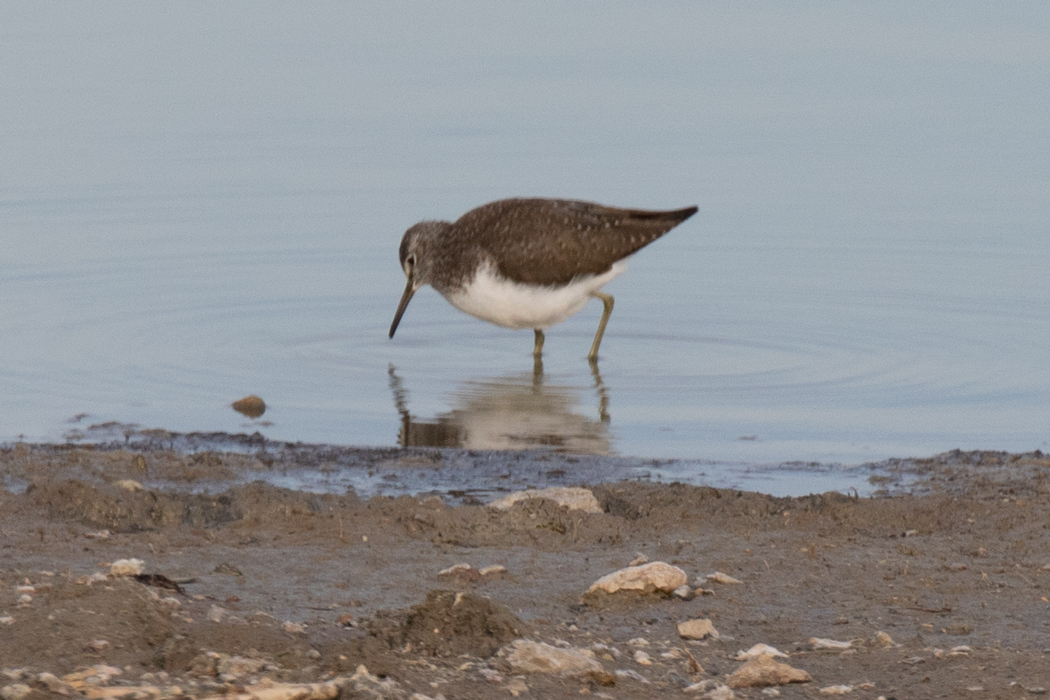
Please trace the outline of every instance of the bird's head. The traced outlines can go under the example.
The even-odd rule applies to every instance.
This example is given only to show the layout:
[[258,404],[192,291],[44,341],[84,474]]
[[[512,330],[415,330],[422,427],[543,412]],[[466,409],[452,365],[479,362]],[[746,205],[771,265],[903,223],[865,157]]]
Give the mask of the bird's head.
[[400,264],[406,276],[406,286],[396,311],[388,336],[393,337],[402,316],[413,295],[422,286],[432,282],[432,267],[435,258],[436,246],[440,245],[438,238],[442,232],[451,226],[450,222],[438,221],[425,221],[416,224],[408,229],[402,239],[399,249]]

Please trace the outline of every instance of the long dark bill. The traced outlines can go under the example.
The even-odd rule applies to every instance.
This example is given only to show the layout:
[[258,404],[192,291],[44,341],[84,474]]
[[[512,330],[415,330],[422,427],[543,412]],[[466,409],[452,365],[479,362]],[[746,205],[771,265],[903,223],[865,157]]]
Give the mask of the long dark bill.
[[409,277],[404,291],[399,303],[389,331],[389,338],[393,337],[401,319],[403,314],[407,307],[416,290],[415,289],[411,277]]

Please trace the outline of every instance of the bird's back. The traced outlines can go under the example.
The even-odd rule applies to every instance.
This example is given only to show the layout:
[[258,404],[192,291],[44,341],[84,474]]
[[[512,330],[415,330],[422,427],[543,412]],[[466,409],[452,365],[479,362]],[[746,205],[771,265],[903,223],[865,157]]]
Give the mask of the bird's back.
[[696,206],[672,211],[656,211],[615,208],[582,201],[549,199],[506,199],[487,204],[468,212],[453,224],[455,235],[469,240],[496,266],[499,273],[517,282],[548,286],[563,285],[580,276],[601,274],[609,270],[613,263],[634,253],[697,212]]

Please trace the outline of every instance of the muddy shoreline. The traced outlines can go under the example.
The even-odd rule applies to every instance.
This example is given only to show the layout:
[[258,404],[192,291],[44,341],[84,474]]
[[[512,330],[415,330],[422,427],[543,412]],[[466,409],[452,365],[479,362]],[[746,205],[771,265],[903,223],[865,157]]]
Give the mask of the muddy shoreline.
[[[469,698],[579,696],[645,698],[673,694],[708,697],[740,666],[736,653],[762,642],[788,654],[787,663],[808,673],[812,681],[774,687],[781,697],[828,697],[828,688],[849,688],[851,697],[1040,697],[1050,685],[1050,459],[1040,453],[953,452],[928,459],[894,460],[870,467],[871,496],[831,493],[789,498],[696,485],[601,479],[601,462],[541,453],[462,453],[452,450],[384,450],[274,445],[246,436],[222,447],[168,435],[99,445],[13,445],[0,450],[0,686],[29,697],[141,695],[228,696],[260,685],[314,690],[315,696]],[[665,562],[686,572],[691,588],[705,594],[635,596],[602,607],[581,603],[581,595],[599,577],[642,560]],[[254,476],[325,467],[344,472],[355,459],[359,469],[394,473],[422,495],[365,497],[353,491],[313,493],[258,481]],[[509,662],[505,644],[518,636],[590,654],[603,669],[598,673],[567,675],[522,672]],[[545,499],[525,500],[504,511],[486,506],[489,492],[470,491],[471,476],[495,481],[503,491],[549,485],[588,487],[600,512],[572,510]],[[463,472],[463,487],[428,493],[425,473],[455,467]],[[679,621],[709,618],[720,638],[685,641],[676,631]],[[111,576],[110,564],[121,559],[141,559],[145,577]],[[116,671],[92,684],[68,674],[98,666]],[[734,697],[770,697],[770,689],[733,688]],[[812,638],[850,642],[849,648],[815,649]],[[739,580],[739,584],[704,583],[717,570]]]

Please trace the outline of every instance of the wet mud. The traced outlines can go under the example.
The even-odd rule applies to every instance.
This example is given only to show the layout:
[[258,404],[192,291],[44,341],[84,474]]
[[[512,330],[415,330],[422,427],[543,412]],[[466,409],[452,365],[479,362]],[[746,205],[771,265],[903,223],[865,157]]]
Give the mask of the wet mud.
[[[741,665],[734,655],[758,642],[773,645],[814,680],[778,687],[781,697],[823,697],[822,688],[848,685],[852,697],[1038,697],[1050,684],[1050,461],[1040,453],[953,452],[928,459],[891,460],[872,469],[873,496],[833,493],[788,498],[694,485],[578,479],[550,456],[490,453],[476,457],[513,486],[557,468],[560,482],[591,488],[603,512],[586,513],[534,498],[499,511],[462,492],[363,497],[353,491],[314,493],[283,488],[256,477],[347,460],[334,448],[302,446],[286,450],[254,440],[195,452],[175,437],[150,445],[13,445],[0,454],[0,672],[0,685],[27,689],[31,697],[68,696],[70,686],[47,686],[39,674],[62,676],[101,664],[120,671],[103,685],[170,688],[191,696],[228,695],[253,682],[312,683],[347,677],[363,665],[375,676],[374,697],[485,698],[579,696],[646,698],[681,693],[703,681],[722,682]],[[699,595],[634,597],[609,606],[586,606],[580,598],[593,581],[640,558],[679,566]],[[521,637],[590,653],[605,670],[580,676],[514,672],[500,648]],[[400,461],[404,470],[473,457],[439,450],[358,452],[363,467]],[[718,639],[683,640],[676,624],[696,617],[712,620]],[[141,559],[142,577],[110,576],[112,562]],[[849,648],[816,648],[812,638],[850,642]],[[718,570],[741,582],[726,585],[705,578]],[[738,688],[735,697],[766,697],[760,689]],[[495,576],[475,573],[496,564]]]

